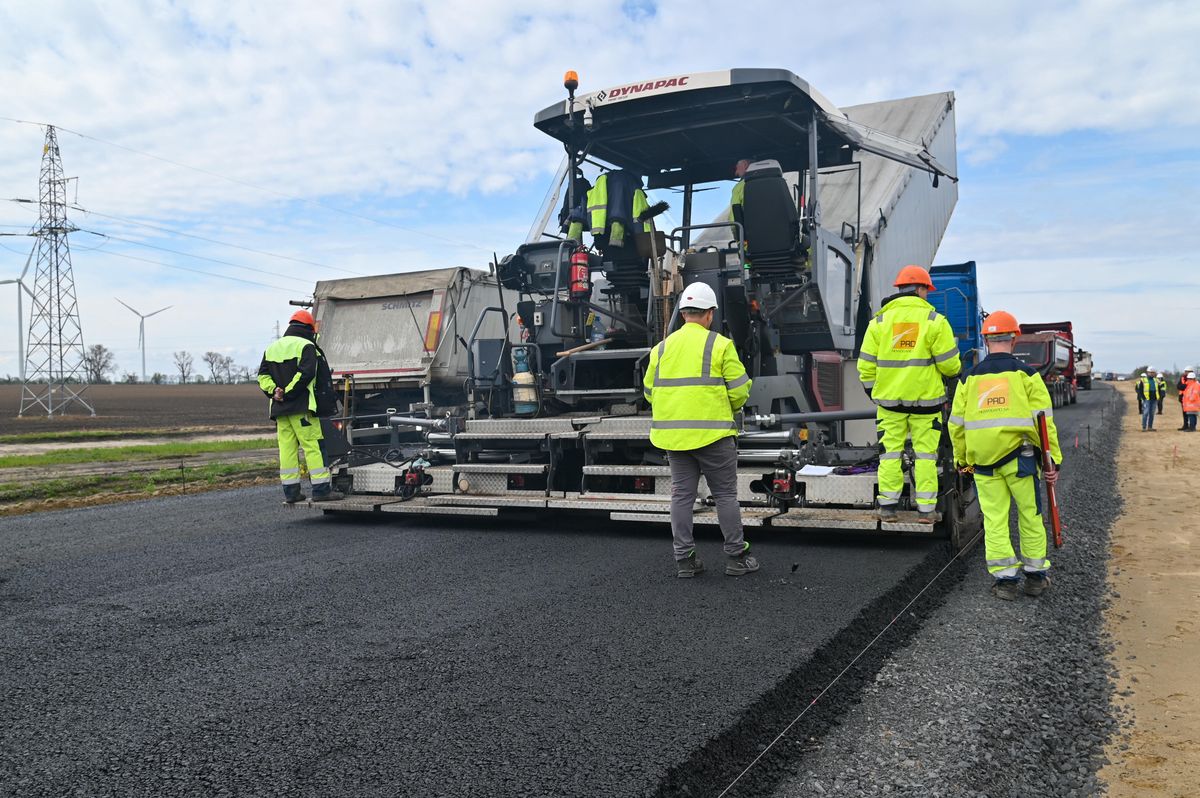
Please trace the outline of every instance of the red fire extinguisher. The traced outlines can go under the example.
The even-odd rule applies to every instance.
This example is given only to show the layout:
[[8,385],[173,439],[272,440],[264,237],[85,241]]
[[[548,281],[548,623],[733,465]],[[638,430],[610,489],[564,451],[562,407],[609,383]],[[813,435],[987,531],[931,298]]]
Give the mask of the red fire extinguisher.
[[587,297],[591,291],[590,272],[588,264],[588,255],[586,251],[580,250],[572,254],[570,270],[570,293],[572,298]]

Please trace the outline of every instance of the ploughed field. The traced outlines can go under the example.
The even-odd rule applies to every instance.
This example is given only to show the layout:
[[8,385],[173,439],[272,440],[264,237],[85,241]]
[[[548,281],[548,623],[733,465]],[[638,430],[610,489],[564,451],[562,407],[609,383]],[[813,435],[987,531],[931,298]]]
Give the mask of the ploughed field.
[[270,430],[274,428],[267,415],[267,401],[255,384],[219,385],[197,384],[181,385],[121,384],[88,386],[86,396],[97,412],[95,417],[76,412],[51,418],[33,411],[20,419],[16,414],[20,406],[21,385],[0,385],[0,435],[83,430],[139,430],[208,427],[256,429]]

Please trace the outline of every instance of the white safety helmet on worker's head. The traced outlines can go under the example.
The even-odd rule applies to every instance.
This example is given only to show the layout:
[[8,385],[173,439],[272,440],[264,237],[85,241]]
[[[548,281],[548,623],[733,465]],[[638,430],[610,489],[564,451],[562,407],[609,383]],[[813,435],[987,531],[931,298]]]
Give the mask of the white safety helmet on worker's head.
[[679,306],[681,310],[693,309],[702,311],[716,308],[718,303],[714,291],[708,284],[701,282],[695,282],[685,287],[679,298]]
[[1189,371],[1186,376],[1186,379],[1196,379],[1196,377],[1195,372],[1191,371]]
[[1156,376],[1159,378],[1164,378],[1165,376],[1166,375],[1162,372],[1158,372]]

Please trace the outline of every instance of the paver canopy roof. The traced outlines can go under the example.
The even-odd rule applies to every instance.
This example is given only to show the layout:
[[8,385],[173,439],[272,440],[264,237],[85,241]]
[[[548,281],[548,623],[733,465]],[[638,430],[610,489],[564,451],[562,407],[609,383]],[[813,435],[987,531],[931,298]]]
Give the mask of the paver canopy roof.
[[777,159],[786,172],[808,168],[807,132],[815,110],[818,128],[818,159],[821,167],[849,163],[855,150],[864,150],[922,170],[956,179],[952,172],[936,160],[922,144],[903,140],[853,121],[803,79],[784,69],[736,69],[666,77],[599,90],[576,97],[573,124],[569,123],[566,99],[546,108],[535,116],[534,126],[556,139],[587,149],[590,156],[645,176],[649,187],[654,188],[733,179],[733,165],[740,159]]

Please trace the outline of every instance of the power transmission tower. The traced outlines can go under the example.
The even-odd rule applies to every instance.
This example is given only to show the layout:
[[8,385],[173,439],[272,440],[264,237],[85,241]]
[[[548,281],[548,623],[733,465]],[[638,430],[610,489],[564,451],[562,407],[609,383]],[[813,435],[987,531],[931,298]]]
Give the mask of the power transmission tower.
[[66,219],[66,183],[54,126],[48,126],[41,165],[38,226],[33,233],[36,237],[36,269],[26,353],[26,366],[19,415],[23,416],[29,411],[45,412],[49,416],[65,413],[74,406],[94,416],[95,412],[85,395],[88,383],[84,360],[85,355],[67,235],[77,229]]

